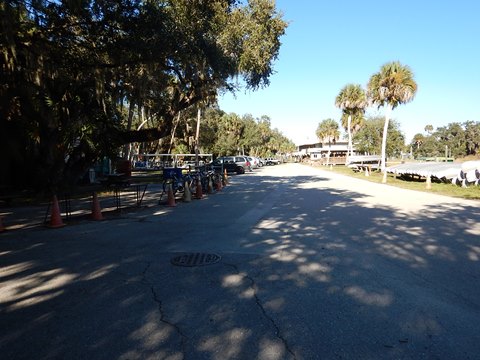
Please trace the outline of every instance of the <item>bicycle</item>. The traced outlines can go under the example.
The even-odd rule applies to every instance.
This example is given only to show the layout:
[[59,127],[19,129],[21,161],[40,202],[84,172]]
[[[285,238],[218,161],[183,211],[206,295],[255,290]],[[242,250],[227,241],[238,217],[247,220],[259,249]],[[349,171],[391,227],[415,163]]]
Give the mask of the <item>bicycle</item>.
[[171,185],[174,196],[178,192],[184,192],[185,188],[185,182],[189,186],[191,186],[191,177],[188,175],[183,175],[180,168],[170,168],[164,169],[163,176],[162,192],[160,195],[160,202],[164,194],[168,193],[168,187]]

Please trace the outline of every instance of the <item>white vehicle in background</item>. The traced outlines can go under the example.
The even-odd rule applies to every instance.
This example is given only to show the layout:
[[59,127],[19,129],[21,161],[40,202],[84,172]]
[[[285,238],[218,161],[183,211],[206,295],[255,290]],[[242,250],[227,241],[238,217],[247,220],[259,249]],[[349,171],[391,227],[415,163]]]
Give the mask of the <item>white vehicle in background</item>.
[[258,158],[249,156],[246,158],[250,161],[251,167],[252,169],[259,168],[260,166]]
[[264,165],[263,160],[261,158],[255,157],[255,158],[258,162],[258,166],[261,167]]
[[280,164],[280,160],[273,158],[266,158],[265,160],[265,164],[268,165],[276,165]]

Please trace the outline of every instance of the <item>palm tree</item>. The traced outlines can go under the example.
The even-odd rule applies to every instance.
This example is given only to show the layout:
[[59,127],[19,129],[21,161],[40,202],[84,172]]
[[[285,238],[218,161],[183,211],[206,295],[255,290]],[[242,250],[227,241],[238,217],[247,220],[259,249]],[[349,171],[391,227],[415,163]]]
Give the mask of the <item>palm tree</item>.
[[371,102],[379,107],[385,106],[385,121],[382,139],[381,170],[385,173],[386,148],[387,132],[391,113],[398,105],[407,103],[413,100],[417,89],[417,85],[413,78],[413,73],[409,67],[402,65],[399,61],[395,61],[383,65],[378,73],[373,74],[370,79],[368,85],[367,95]]
[[348,156],[352,155],[352,117],[355,117],[355,119],[361,118],[364,112],[367,105],[367,98],[365,92],[360,85],[356,84],[348,84],[342,89],[338,95],[335,100],[335,105],[343,111],[343,114],[347,116],[347,124],[346,129],[348,133]]
[[[350,123],[352,141],[352,143],[356,133],[364,126],[365,123],[364,110],[353,113],[351,116]],[[347,131],[348,129],[348,115],[342,112],[342,116],[340,122],[342,127]],[[352,147],[352,153],[353,151],[353,145]]]
[[327,166],[329,163],[331,141],[337,139],[340,135],[338,123],[334,119],[329,118],[320,122],[317,128],[316,133],[318,139],[322,142],[327,139],[329,146],[329,150],[327,156]]
[[427,132],[428,135],[431,135],[434,129],[432,125],[430,124],[426,125],[424,129],[426,133]]
[[413,140],[413,142],[416,146],[417,151],[420,147],[420,145],[424,143],[425,139],[425,138],[422,134],[418,133],[419,134],[414,135]]

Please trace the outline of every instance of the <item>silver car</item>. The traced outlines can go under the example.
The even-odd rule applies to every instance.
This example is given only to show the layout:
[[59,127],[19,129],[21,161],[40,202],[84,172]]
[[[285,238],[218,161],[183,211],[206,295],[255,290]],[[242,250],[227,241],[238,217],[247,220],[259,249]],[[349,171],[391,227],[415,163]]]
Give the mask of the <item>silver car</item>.
[[248,156],[247,158],[250,162],[252,170],[253,169],[255,169],[260,167],[260,164],[258,158],[254,157],[253,157]]

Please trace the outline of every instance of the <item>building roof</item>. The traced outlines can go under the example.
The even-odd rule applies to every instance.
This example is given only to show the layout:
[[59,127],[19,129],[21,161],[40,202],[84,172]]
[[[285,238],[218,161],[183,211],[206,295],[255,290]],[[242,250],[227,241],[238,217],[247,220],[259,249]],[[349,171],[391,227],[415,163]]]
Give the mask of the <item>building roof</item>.
[[[348,141],[336,141],[335,143],[331,143],[330,145],[327,143],[304,144],[298,147],[299,151],[299,152],[308,153],[322,152],[333,151],[348,151]],[[355,150],[355,146],[353,144],[353,150]]]

